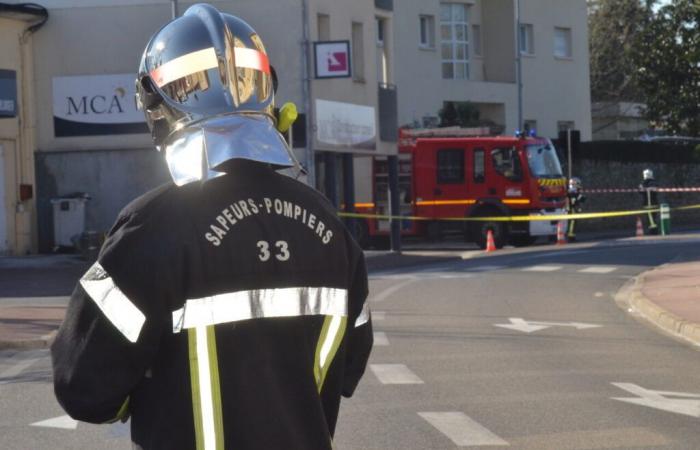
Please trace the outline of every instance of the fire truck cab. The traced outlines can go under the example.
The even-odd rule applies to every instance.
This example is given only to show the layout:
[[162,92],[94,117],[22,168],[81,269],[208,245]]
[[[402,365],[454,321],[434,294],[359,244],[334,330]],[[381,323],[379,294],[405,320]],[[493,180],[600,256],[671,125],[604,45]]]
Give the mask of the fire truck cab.
[[[499,248],[508,243],[518,246],[529,245],[539,236],[556,236],[557,221],[465,221],[460,219],[478,217],[500,217],[565,214],[566,182],[554,147],[548,139],[537,137],[513,136],[488,136],[488,129],[437,128],[439,129],[400,130],[399,153],[399,173],[400,215],[418,217],[423,220],[402,220],[401,229],[403,235],[425,236],[433,240],[448,232],[462,232],[467,241],[475,242],[484,249],[486,244],[488,230],[492,230],[495,244]],[[378,215],[389,214],[387,158],[375,157],[373,165],[373,202],[363,208],[358,208],[358,212]],[[389,220],[369,219],[360,225],[366,235],[365,243],[389,233]]]

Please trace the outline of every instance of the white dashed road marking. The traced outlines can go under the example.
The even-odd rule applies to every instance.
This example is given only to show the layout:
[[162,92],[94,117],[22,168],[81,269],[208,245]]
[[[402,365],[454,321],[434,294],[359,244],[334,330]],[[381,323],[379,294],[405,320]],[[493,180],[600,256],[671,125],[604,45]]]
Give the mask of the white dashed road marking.
[[522,269],[523,271],[544,272],[550,272],[557,271],[562,269],[562,266],[537,265],[533,266]]
[[460,447],[473,446],[508,446],[509,444],[486,428],[481,425],[461,412],[418,412],[420,416],[445,435],[455,444]]
[[604,266],[592,266],[580,270],[577,272],[584,273],[590,273],[601,274],[610,273],[618,269],[616,268],[618,267]]
[[375,375],[382,384],[423,384],[424,382],[404,365],[402,364],[370,364],[370,368]]
[[388,346],[389,344],[388,338],[384,332],[378,332],[378,331],[373,333],[374,337],[373,344],[375,346]]

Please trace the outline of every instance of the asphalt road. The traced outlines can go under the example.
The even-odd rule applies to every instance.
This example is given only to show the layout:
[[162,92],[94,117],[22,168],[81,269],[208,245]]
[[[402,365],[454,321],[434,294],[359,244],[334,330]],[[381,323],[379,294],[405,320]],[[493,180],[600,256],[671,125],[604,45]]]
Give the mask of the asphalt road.
[[[691,241],[653,245],[540,247],[522,251],[505,250],[484,257],[371,274],[371,304],[376,335],[370,366],[353,399],[343,401],[336,439],[336,450],[416,450],[466,448],[567,449],[700,449],[700,353],[696,349],[657,333],[619,307],[614,298],[619,289],[637,274],[685,254],[700,254],[700,243]],[[0,450],[86,449],[129,449],[128,428],[123,425],[92,426],[67,420],[52,395],[49,362],[45,351],[0,353]],[[46,419],[56,419],[48,424],[31,426]]]

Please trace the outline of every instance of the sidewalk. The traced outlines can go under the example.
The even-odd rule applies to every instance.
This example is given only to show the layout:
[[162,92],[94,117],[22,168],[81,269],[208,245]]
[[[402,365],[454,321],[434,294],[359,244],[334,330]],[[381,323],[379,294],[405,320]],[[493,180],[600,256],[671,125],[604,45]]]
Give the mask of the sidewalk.
[[[70,293],[81,276],[91,264],[74,255],[43,255],[16,258],[0,257],[0,350],[12,348],[17,349],[44,348],[49,345],[64,316]],[[617,300],[671,335],[700,346],[700,260],[688,258],[665,264],[642,274],[620,290]],[[369,271],[403,268],[427,263],[462,259],[465,255],[465,248],[408,250],[400,254],[382,251],[366,251],[367,267]],[[643,245],[647,239],[635,241]],[[467,253],[480,253],[476,250]]]

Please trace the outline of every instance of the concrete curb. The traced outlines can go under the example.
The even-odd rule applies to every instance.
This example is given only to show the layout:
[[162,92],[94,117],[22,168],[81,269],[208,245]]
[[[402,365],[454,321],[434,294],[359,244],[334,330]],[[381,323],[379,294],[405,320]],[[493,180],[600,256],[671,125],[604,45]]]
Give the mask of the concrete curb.
[[0,350],[32,350],[49,348],[55,338],[58,331],[57,329],[45,335],[37,338],[17,339],[0,339]]
[[681,318],[659,306],[648,298],[642,292],[642,288],[646,275],[656,269],[652,269],[652,271],[645,272],[636,277],[630,285],[624,286],[619,293],[625,298],[621,298],[630,308],[629,312],[636,313],[649,322],[664,332],[676,338],[700,347],[700,324],[694,323]]

